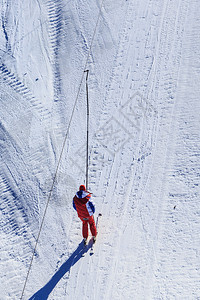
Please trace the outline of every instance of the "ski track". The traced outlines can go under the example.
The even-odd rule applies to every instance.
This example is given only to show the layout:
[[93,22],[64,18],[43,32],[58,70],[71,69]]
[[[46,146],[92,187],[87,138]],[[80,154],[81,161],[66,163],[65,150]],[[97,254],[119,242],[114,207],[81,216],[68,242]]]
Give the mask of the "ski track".
[[[163,155],[163,173],[161,177],[162,182],[158,191],[158,195],[157,199],[161,200],[157,204],[155,224],[152,234],[152,245],[150,248],[150,250],[146,272],[146,281],[144,285],[145,289],[143,297],[149,298],[153,298],[152,291],[154,285],[152,281],[155,277],[154,276],[154,266],[157,262],[157,257],[158,247],[157,243],[160,229],[160,224],[162,224],[164,219],[163,213],[167,204],[164,195],[166,188],[167,182],[166,173],[167,167],[169,160],[170,154],[170,150],[172,146],[172,142],[170,137],[172,136],[175,121],[176,103],[175,99],[177,85],[177,81],[179,74],[180,60],[182,49],[181,41],[183,37],[185,18],[187,13],[188,5],[188,1],[182,2],[184,1],[179,1],[178,10],[177,9],[177,4],[167,2],[165,17],[163,21],[163,31],[161,34],[161,43],[162,41],[162,36],[165,43],[168,47],[167,50],[160,49],[160,53],[165,53],[166,56],[171,54],[167,53],[175,53],[174,57],[170,57],[166,63],[165,69],[171,70],[170,74],[166,74],[164,78],[164,90],[163,94],[166,94],[166,98],[168,101],[170,107],[165,110],[170,112],[170,115],[167,117],[168,121],[168,129],[167,127],[164,134],[168,133],[168,137],[165,137],[165,144],[164,148],[166,149]],[[158,147],[157,142],[158,144],[160,139],[157,133],[157,139],[155,142],[155,147]],[[171,48],[167,45],[170,45],[169,41],[173,41]],[[161,126],[167,126],[162,121]],[[167,66],[172,61],[171,65]],[[164,38],[166,35],[168,39]],[[170,18],[173,19],[169,22]],[[162,62],[160,59],[160,65]],[[174,12],[174,15],[171,13]],[[162,70],[165,68],[161,68]],[[154,160],[155,162],[155,155]]]
[[51,1],[46,1],[46,5],[48,10],[49,28],[49,34],[51,49],[52,63],[54,79],[54,101],[58,101],[61,96],[61,82],[60,65],[58,59],[59,55],[59,51],[61,40],[63,23],[62,20],[62,2],[63,1],[59,0],[54,1],[50,0]]
[[[7,296],[9,292],[11,299],[19,299],[19,283],[24,276],[23,271],[23,265],[28,265],[30,255],[33,250],[34,240],[33,234],[30,229],[29,218],[30,216],[24,208],[24,202],[21,195],[21,191],[18,189],[17,185],[9,171],[9,168],[6,172],[5,165],[1,163],[0,184],[0,203],[1,219],[0,223],[1,229],[1,269],[4,274],[9,273],[10,275],[6,283],[7,289],[2,287],[0,299],[8,299]],[[8,286],[12,286],[12,293],[9,289]]]
[[30,102],[32,106],[36,109],[36,111],[41,119],[44,120],[50,119],[51,118],[51,114],[49,110],[43,106],[41,102],[37,99],[35,97],[32,93],[23,83],[23,82],[18,79],[17,76],[9,71],[3,63],[1,66],[0,64],[0,70],[2,78],[5,82],[7,84],[16,92],[23,97],[29,102]]
[[[195,59],[191,58],[189,53],[192,53],[191,48],[199,49],[199,43],[195,41],[194,36],[195,30],[188,25],[191,18],[195,18],[195,14],[199,14],[196,6],[197,2],[195,0],[191,8],[188,1],[179,6],[180,16],[185,25],[184,33],[185,42],[182,46],[181,57],[181,63],[178,76],[179,84],[176,95],[177,100],[175,112],[174,117],[175,120],[173,125],[178,128],[179,136],[175,139],[180,143],[172,144],[168,156],[173,168],[168,168],[169,180],[167,187],[169,186],[170,190],[168,203],[163,207],[163,217],[167,225],[161,228],[161,232],[166,242],[166,248],[167,256],[171,256],[171,261],[167,261],[163,254],[163,249],[162,245],[159,254],[162,258],[157,263],[156,276],[161,275],[162,284],[158,286],[153,295],[160,293],[160,297],[164,297],[165,293],[171,297],[175,294],[178,299],[198,299],[199,289],[194,288],[197,284],[195,277],[200,267],[194,268],[189,267],[194,264],[187,258],[190,257],[195,260],[197,248],[196,244],[198,239],[196,233],[194,240],[189,233],[188,226],[195,232],[198,230],[196,224],[197,217],[195,213],[196,209],[194,205],[196,195],[194,190],[198,191],[194,183],[197,179],[199,164],[194,160],[196,164],[193,165],[193,161],[186,158],[182,160],[182,167],[183,180],[177,182],[171,178],[177,176],[172,174],[176,174],[178,165],[175,158],[180,159],[178,153],[194,153],[194,156],[198,155],[196,144],[198,144],[196,133],[198,126],[197,120],[195,120],[194,113],[191,107],[197,105],[197,101],[190,92],[186,91],[188,86],[191,86],[189,75],[186,70],[193,73],[193,81],[197,75],[194,67],[195,63]],[[188,218],[188,224],[183,225],[181,206],[182,200],[181,194],[178,202],[180,211],[174,215],[170,210],[170,206],[173,207],[174,200],[177,201],[171,190],[179,191],[183,190],[181,182],[185,182],[184,192],[189,192],[191,201],[186,201],[190,209],[185,211]],[[180,271],[181,275],[172,287],[164,285],[165,271],[160,272],[161,260],[165,270],[170,269],[171,278],[175,278]],[[188,164],[188,170],[194,169],[190,174],[186,180],[184,173],[184,165]],[[176,137],[176,131],[172,128],[171,133],[172,139]],[[180,233],[174,241],[172,246],[172,241],[171,237],[176,235],[179,231]],[[187,128],[182,124],[187,124],[187,120],[191,120],[191,125]],[[178,269],[173,267],[173,263],[178,261]],[[185,22],[185,14],[187,8],[189,15]],[[176,155],[174,158],[170,153],[176,151]],[[189,109],[186,114],[186,102]],[[189,268],[185,273],[184,270],[187,265]],[[187,62],[188,56],[190,62],[188,65]],[[193,89],[197,88],[195,83]],[[170,228],[171,222],[174,225]],[[195,26],[199,27],[198,22]],[[186,80],[187,84],[182,83]],[[194,34],[191,35],[191,29]],[[177,209],[175,204],[174,209]],[[188,140],[188,134],[190,137]]]

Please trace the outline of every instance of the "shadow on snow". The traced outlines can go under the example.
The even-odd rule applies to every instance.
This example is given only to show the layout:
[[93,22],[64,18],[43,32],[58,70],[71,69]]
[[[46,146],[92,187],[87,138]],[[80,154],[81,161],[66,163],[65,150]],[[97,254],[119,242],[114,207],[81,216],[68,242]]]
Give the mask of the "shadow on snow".
[[57,284],[67,272],[69,272],[71,267],[80,260],[80,259],[85,251],[86,252],[91,248],[92,244],[90,242],[88,245],[86,249],[84,249],[83,244],[83,242],[81,242],[78,247],[68,259],[59,269],[53,276],[45,286],[43,287],[32,296],[29,300],[43,300],[48,299],[48,297]]

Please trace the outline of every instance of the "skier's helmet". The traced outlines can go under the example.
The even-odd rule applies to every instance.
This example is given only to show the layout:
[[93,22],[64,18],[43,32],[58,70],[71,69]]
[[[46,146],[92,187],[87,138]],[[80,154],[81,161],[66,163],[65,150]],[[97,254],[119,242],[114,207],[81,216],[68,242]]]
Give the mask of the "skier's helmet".
[[79,190],[82,191],[86,191],[86,189],[85,185],[80,185]]

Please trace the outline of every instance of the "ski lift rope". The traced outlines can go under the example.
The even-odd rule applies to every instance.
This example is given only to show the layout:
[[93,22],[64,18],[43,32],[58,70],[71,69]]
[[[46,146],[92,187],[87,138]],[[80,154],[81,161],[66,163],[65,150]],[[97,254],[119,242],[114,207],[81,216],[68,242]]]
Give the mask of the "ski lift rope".
[[[69,134],[69,131],[73,117],[77,103],[81,88],[84,77],[85,71],[87,71],[87,75],[86,80],[87,81],[88,74],[88,70],[86,70],[86,69],[91,51],[96,33],[97,28],[102,10],[104,0],[102,0],[99,11],[98,17],[95,26],[92,38],[88,52],[86,60],[79,87],[77,93],[74,105],[72,111],[71,115],[65,135],[59,158],[55,172],[52,183],[49,193],[47,201],[43,215],[40,227],[38,233],[31,259],[27,274],[25,280],[20,300],[24,299],[23,298],[27,283],[30,272],[33,262],[34,257],[38,243],[42,229],[44,222],[47,210],[52,194],[53,189],[57,176],[58,171],[66,142],[67,138]],[[88,166],[86,163],[86,183],[87,181],[87,170]]]

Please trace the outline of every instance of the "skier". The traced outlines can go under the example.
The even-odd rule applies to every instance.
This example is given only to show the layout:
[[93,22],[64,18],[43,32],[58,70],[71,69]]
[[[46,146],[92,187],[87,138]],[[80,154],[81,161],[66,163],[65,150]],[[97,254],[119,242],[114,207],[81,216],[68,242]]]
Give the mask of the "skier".
[[85,245],[87,243],[88,233],[88,225],[89,223],[91,233],[92,233],[94,243],[96,240],[97,231],[93,215],[95,211],[95,209],[94,205],[91,200],[91,193],[89,193],[86,189],[84,185],[79,186],[79,190],[76,194],[73,199],[73,206],[82,222],[82,233]]

